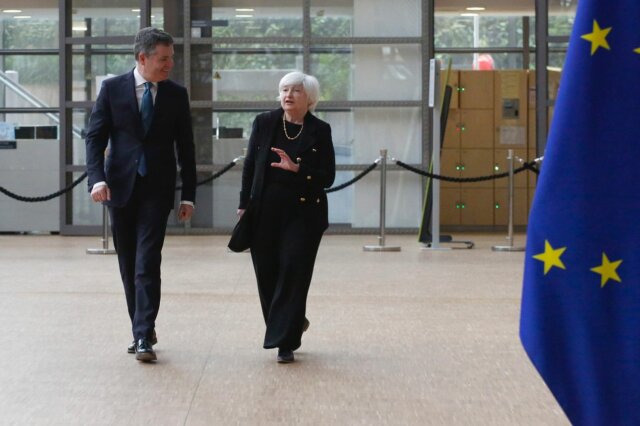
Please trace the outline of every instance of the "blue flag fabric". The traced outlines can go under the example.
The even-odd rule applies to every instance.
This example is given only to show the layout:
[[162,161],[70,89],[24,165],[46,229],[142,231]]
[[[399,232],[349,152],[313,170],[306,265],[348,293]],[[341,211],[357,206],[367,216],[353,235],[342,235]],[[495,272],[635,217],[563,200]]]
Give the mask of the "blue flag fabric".
[[561,80],[554,116],[528,226],[521,314],[520,337],[527,354],[572,423],[578,425],[640,425],[640,273],[640,88],[640,0],[580,0]]

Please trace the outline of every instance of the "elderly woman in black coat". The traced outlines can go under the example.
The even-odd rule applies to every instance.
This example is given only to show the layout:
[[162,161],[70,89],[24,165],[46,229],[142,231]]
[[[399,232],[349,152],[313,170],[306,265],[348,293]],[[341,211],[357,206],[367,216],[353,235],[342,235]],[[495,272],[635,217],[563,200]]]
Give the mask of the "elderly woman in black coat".
[[332,185],[335,175],[335,158],[330,125],[311,114],[319,99],[319,83],[315,77],[299,72],[291,72],[283,77],[279,84],[279,97],[281,108],[260,114],[255,118],[244,165],[238,215],[242,215],[251,202],[253,233],[250,250],[257,281],[262,311],[266,325],[264,348],[278,348],[278,363],[294,362],[293,351],[300,347],[302,334],[310,324],[305,315],[307,297],[318,249],[322,236],[328,225],[327,197],[324,190]]

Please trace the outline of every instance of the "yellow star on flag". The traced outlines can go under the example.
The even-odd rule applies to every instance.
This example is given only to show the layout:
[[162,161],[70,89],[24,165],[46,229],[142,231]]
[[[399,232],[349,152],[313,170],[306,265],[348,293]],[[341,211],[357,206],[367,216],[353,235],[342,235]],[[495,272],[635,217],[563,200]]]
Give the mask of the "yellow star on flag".
[[612,279],[618,282],[622,282],[620,278],[616,271],[617,267],[622,263],[622,259],[611,263],[606,254],[603,251],[602,258],[602,263],[600,266],[596,267],[590,269],[591,271],[601,275],[601,287],[605,286],[608,280]]
[[544,262],[544,275],[546,275],[550,269],[554,266],[563,269],[567,269],[563,263],[560,258],[566,249],[566,247],[555,249],[551,246],[547,239],[545,241],[545,248],[544,252],[533,256],[533,258]]
[[593,25],[593,31],[580,37],[590,42],[591,42],[591,56],[595,53],[600,46],[610,51],[610,47],[606,39],[607,35],[611,31],[612,27],[601,29],[598,24],[596,20],[594,20]]
[[640,47],[635,49],[634,48],[634,52],[640,54]]

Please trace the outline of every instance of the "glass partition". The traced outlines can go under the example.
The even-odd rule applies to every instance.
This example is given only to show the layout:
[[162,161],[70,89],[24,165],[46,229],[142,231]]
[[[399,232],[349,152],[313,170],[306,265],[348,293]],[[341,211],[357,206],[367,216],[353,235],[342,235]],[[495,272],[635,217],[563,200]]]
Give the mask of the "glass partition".
[[422,2],[418,0],[406,0],[401,2],[384,0],[340,0],[336,1],[322,0],[311,0],[311,31],[313,37],[419,37],[421,33]]
[[[212,37],[302,37],[302,0],[293,1],[277,0],[266,2],[250,0],[247,1],[235,1],[219,7],[215,1],[212,11],[214,19],[210,29]],[[202,36],[202,32],[192,22],[192,36],[197,37]]]
[[131,45],[118,45],[114,46],[96,45],[75,45],[73,48],[72,67],[72,101],[80,101],[95,100],[103,81],[107,78],[122,74],[133,69],[135,62]]
[[71,0],[72,12],[72,37],[103,36],[116,36],[135,35],[140,26],[140,0],[120,0],[116,2],[109,0]]
[[23,7],[23,2],[8,0],[3,0],[0,4],[0,49],[42,49],[58,47],[58,21],[59,13],[57,8],[58,0],[44,0],[40,1],[39,7]]
[[4,55],[0,57],[0,92],[4,95],[0,97],[0,105],[6,108],[58,107],[59,101],[59,55],[52,54],[50,55]]
[[[302,68],[302,48],[298,45],[277,44],[259,45],[231,45],[226,44],[213,46],[213,70],[210,74],[212,80],[213,94],[213,101],[274,101],[278,94],[278,84],[283,75],[291,71]],[[194,100],[200,95],[194,93]]]
[[318,77],[322,88],[322,100],[375,100],[379,101],[398,100],[420,100],[422,88],[422,58],[419,45],[413,45],[395,44],[391,45],[377,44],[367,44],[365,45],[316,46],[311,49],[311,73]]
[[[0,185],[13,193],[27,197],[40,197],[49,195],[59,190],[60,162],[60,139],[57,113],[0,113]],[[47,201],[35,202],[24,202],[2,195],[0,199],[0,232],[58,232],[60,217],[59,200],[55,198]]]

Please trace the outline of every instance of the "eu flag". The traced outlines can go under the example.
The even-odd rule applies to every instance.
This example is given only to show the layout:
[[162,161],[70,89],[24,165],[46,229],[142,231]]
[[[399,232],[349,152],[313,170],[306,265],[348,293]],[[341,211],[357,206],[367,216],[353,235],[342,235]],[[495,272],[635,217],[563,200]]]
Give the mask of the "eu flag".
[[520,336],[526,352],[571,422],[577,425],[640,425],[640,164],[640,0],[580,0],[562,76],[552,125],[529,221],[522,300]]

